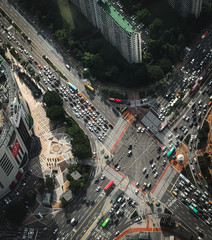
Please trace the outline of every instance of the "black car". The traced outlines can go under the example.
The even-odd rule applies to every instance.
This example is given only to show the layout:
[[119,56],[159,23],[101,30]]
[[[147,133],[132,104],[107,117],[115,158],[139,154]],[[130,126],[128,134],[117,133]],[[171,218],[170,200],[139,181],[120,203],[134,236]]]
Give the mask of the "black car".
[[95,179],[94,183],[96,184],[99,183],[99,179]]
[[128,148],[130,150],[132,150],[132,144],[130,144]]
[[159,146],[157,150],[159,154],[161,151],[161,147],[160,148]]
[[150,159],[149,162],[151,164],[152,164],[154,159]]

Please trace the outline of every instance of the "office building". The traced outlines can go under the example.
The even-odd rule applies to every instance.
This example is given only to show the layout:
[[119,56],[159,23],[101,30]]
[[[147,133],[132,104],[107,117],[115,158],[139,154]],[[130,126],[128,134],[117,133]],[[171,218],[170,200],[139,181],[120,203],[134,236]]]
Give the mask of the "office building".
[[129,20],[123,15],[122,10],[113,5],[112,2],[105,0],[86,0],[88,1],[80,0],[71,0],[79,9],[93,25],[99,29],[102,34],[111,44],[115,46],[123,57],[130,63],[138,63],[142,62],[141,31],[138,31],[135,26],[133,26]]
[[32,124],[33,126],[33,120],[30,114],[30,111],[19,90],[16,82],[8,64],[4,60],[3,58],[0,58],[0,198],[4,197],[7,194],[13,189],[20,178],[28,161],[29,151],[31,143],[31,137],[33,133]]
[[202,0],[168,0],[169,3],[181,16],[186,17],[190,15],[194,15],[197,19],[199,17],[201,12],[202,6]]

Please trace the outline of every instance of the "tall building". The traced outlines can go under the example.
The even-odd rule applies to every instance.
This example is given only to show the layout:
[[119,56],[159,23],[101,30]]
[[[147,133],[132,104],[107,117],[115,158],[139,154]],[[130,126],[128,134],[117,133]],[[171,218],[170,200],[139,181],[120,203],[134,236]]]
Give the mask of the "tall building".
[[200,14],[202,7],[202,0],[168,0],[169,4],[175,9],[176,9],[179,14],[184,17],[186,17],[191,14],[192,15],[194,15],[197,19],[200,15]]
[[29,151],[31,143],[31,137],[33,133],[32,124],[33,126],[33,120],[30,114],[30,111],[19,90],[13,75],[10,70],[10,66],[0,57],[0,198],[1,198],[10,192],[15,186],[17,182],[22,175],[24,166],[26,165],[28,161]]
[[106,0],[71,0],[79,9],[94,26],[98,28],[103,35],[111,44],[115,46],[123,57],[130,63],[138,63],[142,62],[141,31],[138,31],[127,19],[122,13],[121,10],[114,6],[110,1]]

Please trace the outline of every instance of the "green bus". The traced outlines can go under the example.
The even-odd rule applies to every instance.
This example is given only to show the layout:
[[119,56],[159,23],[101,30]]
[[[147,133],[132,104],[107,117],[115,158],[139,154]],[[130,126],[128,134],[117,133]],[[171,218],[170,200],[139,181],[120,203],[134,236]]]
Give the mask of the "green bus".
[[172,146],[170,150],[167,154],[167,158],[168,157],[174,152],[175,148],[175,146]]
[[191,205],[188,207],[195,213],[197,213],[199,211]]
[[110,220],[110,218],[108,218],[103,222],[102,226],[103,228],[106,227],[106,226]]

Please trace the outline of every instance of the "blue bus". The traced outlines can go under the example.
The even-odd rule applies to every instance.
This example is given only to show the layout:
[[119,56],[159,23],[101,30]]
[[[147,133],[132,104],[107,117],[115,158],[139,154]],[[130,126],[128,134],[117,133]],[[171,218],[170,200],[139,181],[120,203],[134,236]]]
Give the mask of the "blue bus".
[[76,93],[78,92],[78,90],[74,85],[69,82],[68,83],[69,87]]

